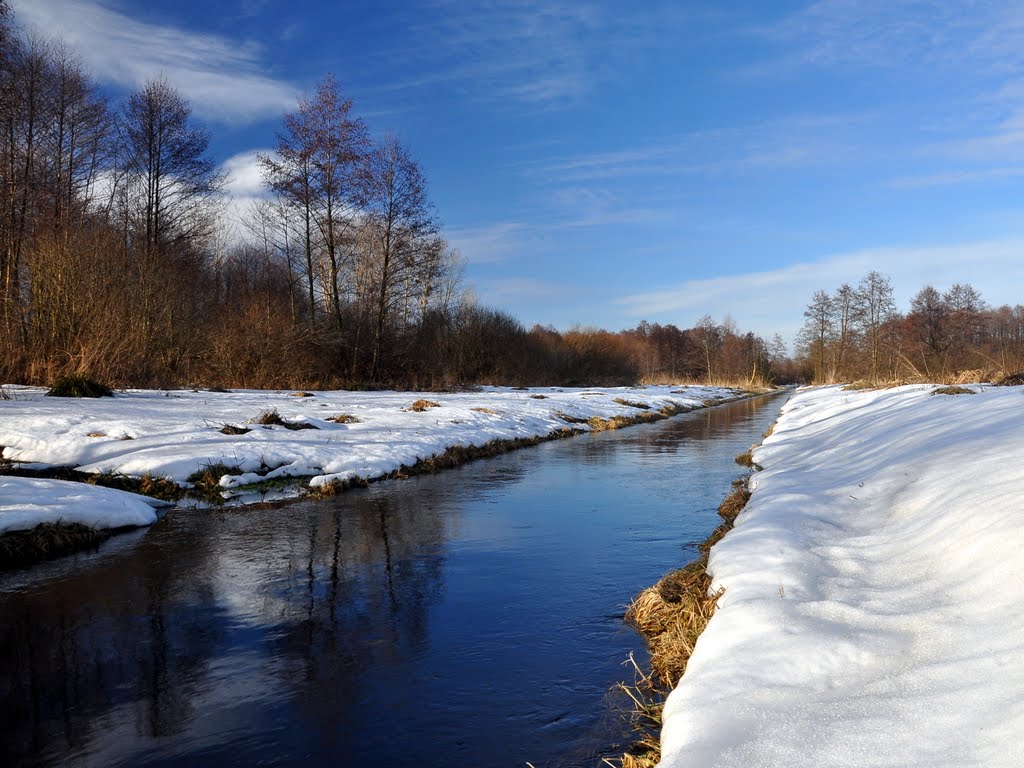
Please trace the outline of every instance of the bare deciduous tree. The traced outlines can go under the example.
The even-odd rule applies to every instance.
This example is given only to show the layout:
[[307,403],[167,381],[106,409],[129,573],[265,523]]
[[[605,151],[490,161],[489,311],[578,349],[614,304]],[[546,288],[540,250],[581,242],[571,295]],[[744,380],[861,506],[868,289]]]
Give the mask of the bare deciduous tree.
[[150,81],[128,98],[121,119],[121,162],[130,191],[129,201],[133,206],[138,228],[137,237],[142,238],[147,253],[174,245],[186,245],[209,234],[214,221],[211,205],[222,192],[224,178],[208,153],[209,134],[193,122],[189,103],[164,77]]

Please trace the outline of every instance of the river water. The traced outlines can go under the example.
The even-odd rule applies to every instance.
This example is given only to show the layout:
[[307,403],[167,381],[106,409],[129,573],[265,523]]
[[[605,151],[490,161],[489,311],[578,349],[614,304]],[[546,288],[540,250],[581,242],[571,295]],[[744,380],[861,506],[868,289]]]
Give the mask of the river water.
[[175,511],[150,529],[112,539],[97,553],[73,557],[0,577],[0,764],[58,766],[451,766],[595,766],[626,739],[612,686],[633,676],[623,663],[631,652],[642,658],[642,640],[621,621],[627,601],[666,572],[694,558],[697,545],[717,524],[716,506],[743,470],[732,461],[773,423],[782,401],[774,396],[725,405],[645,426],[553,442],[431,476],[381,483],[327,500],[276,507]]

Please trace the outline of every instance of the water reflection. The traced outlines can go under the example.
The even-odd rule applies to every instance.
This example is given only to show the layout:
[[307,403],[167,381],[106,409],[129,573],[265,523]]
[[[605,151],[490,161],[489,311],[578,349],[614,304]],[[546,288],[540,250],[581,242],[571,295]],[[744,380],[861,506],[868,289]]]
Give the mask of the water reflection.
[[738,469],[729,462],[768,426],[779,404],[757,401],[700,412],[657,425],[549,444],[439,475],[352,492],[327,503],[301,503],[275,509],[176,512],[151,528],[136,546],[102,557],[82,557],[47,566],[45,580],[15,575],[0,580],[0,750],[9,764],[140,765],[514,765],[556,759],[562,764],[581,764],[616,735],[607,728],[605,690],[623,674],[620,663],[639,643],[619,622],[624,600],[680,558],[681,544],[713,525],[714,506]]

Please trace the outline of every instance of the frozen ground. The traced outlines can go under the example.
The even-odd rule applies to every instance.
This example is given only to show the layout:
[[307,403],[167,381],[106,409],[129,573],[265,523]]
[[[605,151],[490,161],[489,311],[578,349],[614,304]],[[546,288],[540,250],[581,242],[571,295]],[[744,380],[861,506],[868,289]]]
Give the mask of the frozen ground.
[[929,386],[909,386],[885,391],[845,392],[836,387],[807,390],[794,397],[754,458],[764,469],[753,476],[753,496],[732,532],[712,550],[709,565],[715,588],[726,590],[680,684],[667,701],[662,739],[664,768],[887,766],[931,768],[1024,766],[1024,464],[1024,389],[974,386],[975,395],[933,395]]
[[[707,387],[669,387],[512,390],[505,387],[451,394],[326,391],[299,397],[287,391],[237,391],[228,393],[130,390],[112,398],[90,399],[49,398],[39,388],[5,387],[8,399],[0,399],[0,458],[27,468],[73,467],[86,472],[167,477],[185,486],[193,473],[218,464],[231,469],[220,478],[225,494],[253,482],[294,477],[315,486],[334,480],[373,479],[457,445],[482,445],[493,440],[542,436],[566,427],[588,430],[586,423],[569,423],[594,417],[635,416],[644,410],[615,400],[645,405],[654,410],[670,405],[699,407],[707,401],[734,397],[736,390]],[[6,478],[0,488],[0,513],[21,527],[68,516],[71,507],[96,510],[91,518],[82,511],[75,520],[103,526],[114,525],[99,511],[109,506],[105,500],[94,503],[82,486],[70,484],[80,500],[73,503],[65,484]],[[276,411],[285,425],[263,425],[255,423],[267,411]],[[438,404],[417,413],[409,407],[420,398]],[[249,430],[243,434],[223,434],[225,425]],[[128,494],[123,507],[144,512]],[[343,415],[354,418],[347,424],[330,420]]]

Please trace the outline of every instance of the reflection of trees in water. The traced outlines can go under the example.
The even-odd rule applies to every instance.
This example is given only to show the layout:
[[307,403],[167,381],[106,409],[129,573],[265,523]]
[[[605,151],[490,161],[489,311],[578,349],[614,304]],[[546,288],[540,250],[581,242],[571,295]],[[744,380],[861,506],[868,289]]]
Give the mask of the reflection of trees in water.
[[399,667],[413,659],[427,641],[429,608],[441,597],[444,551],[451,525],[452,490],[428,477],[409,485],[349,494],[333,502],[271,509],[179,514],[155,527],[139,546],[123,556],[97,560],[78,574],[69,564],[69,575],[6,594],[0,605],[0,752],[19,761],[64,762],[67,754],[111,747],[117,729],[143,741],[177,735],[181,742],[195,724],[195,705],[225,681],[210,672],[211,662],[236,652],[260,652],[268,678],[241,682],[263,690],[280,686],[290,691],[296,726],[308,728],[307,738],[327,740],[320,749],[337,749],[340,725],[359,723],[361,695],[374,686],[369,671]]
[[0,751],[18,761],[58,755],[87,746],[108,724],[99,719],[115,708],[132,713],[135,733],[147,737],[169,736],[186,727],[191,714],[190,701],[207,658],[215,652],[221,640],[216,623],[204,615],[208,602],[202,584],[187,575],[203,568],[209,554],[201,537],[185,536],[172,553],[145,538],[131,555],[96,561],[85,578],[61,578],[5,595],[0,604],[0,685],[4,692],[0,705]]
[[309,729],[308,738],[319,743],[313,751],[340,754],[350,736],[366,727],[364,712],[374,710],[364,702],[383,688],[392,696],[396,690],[385,682],[389,674],[399,675],[423,652],[429,636],[429,610],[441,598],[443,569],[450,524],[449,500],[439,499],[428,489],[439,484],[428,481],[419,485],[425,493],[403,488],[400,494],[372,491],[345,499],[311,527],[302,547],[292,547],[285,579],[274,587],[280,626],[267,652],[276,660],[274,671],[292,690],[292,703],[299,711],[297,719]]

